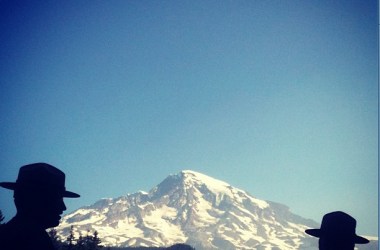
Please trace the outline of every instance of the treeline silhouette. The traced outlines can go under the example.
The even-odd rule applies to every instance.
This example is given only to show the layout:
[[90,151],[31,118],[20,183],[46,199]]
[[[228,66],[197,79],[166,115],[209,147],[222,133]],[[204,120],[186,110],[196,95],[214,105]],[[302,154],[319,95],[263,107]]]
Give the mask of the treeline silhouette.
[[86,232],[88,233],[84,236],[80,234],[78,238],[75,237],[74,232],[74,228],[75,227],[71,226],[69,235],[63,243],[58,236],[56,229],[51,229],[48,233],[51,239],[56,250],[98,250],[102,249],[107,250],[195,250],[195,248],[185,244],[180,243],[167,247],[106,247],[102,246],[102,242],[97,231],[96,230],[92,233],[89,231]]
[[94,231],[91,235],[90,231],[87,231],[87,233],[84,237],[81,233],[77,239],[74,235],[74,228],[75,227],[71,226],[70,233],[66,239],[67,240],[62,242],[58,236],[57,231],[54,229],[49,230],[48,233],[56,250],[99,250],[104,247],[101,244],[101,240],[98,235],[98,231]]

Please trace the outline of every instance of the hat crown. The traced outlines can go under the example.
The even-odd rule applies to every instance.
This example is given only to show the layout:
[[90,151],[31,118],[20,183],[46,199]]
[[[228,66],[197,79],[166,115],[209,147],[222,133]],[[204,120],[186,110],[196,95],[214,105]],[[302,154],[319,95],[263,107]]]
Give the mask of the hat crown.
[[32,164],[26,165],[20,168],[18,176],[16,183],[21,185],[26,184],[53,186],[64,188],[65,186],[65,174],[61,171],[55,167],[46,163],[36,163]]
[[355,235],[356,224],[356,220],[354,218],[347,214],[343,212],[339,211],[335,212],[334,212],[324,215],[324,216],[322,220],[321,229],[324,234],[337,234],[350,236]]

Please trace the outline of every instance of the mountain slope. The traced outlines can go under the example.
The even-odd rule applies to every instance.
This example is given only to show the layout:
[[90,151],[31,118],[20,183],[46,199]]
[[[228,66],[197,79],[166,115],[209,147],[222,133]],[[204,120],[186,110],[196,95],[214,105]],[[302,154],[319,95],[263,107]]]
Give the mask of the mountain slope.
[[148,193],[140,192],[113,199],[103,199],[90,206],[81,208],[63,217],[60,226],[56,229],[62,238],[67,238],[71,225],[74,225],[76,232],[85,235],[87,230],[97,230],[105,245],[122,246],[168,246],[177,243],[186,243],[194,246],[197,250],[208,249],[313,249],[311,245],[316,243],[315,239],[312,240],[304,234],[304,229],[319,226],[314,222],[300,217],[291,213],[286,206],[276,203],[257,199],[247,193],[224,182],[190,170],[186,170],[174,175],[170,175]]

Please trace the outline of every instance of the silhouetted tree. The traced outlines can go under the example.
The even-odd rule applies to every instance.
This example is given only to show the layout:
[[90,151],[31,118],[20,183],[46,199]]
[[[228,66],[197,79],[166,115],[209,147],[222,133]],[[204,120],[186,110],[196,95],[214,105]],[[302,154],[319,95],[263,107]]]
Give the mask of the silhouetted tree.
[[91,236],[90,231],[89,229],[86,236],[82,236],[81,232],[79,236],[79,237],[76,243],[76,244],[72,250],[99,250],[102,246],[100,245],[101,241],[98,235],[98,233],[96,230]]
[[70,233],[67,239],[67,246],[68,250],[72,250],[74,248],[75,244],[74,229],[74,228],[72,225],[70,228]]
[[101,241],[98,235],[98,233],[95,229],[95,233],[94,231],[93,235],[90,240],[89,250],[97,250],[101,248],[103,246],[99,245],[101,244]]
[[4,219],[5,219],[3,215],[1,209],[0,212],[0,224],[3,224]]
[[86,244],[86,237],[83,237],[81,233],[80,232],[79,237],[77,241],[77,243],[75,247],[75,250],[83,250],[87,248],[85,248]]

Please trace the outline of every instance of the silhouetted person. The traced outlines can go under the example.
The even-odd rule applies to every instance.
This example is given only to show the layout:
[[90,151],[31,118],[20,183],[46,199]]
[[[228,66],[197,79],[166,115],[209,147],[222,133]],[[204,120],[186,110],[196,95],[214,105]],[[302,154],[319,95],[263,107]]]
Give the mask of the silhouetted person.
[[369,240],[360,236],[356,235],[355,229],[356,227],[356,220],[352,217],[346,213],[339,211],[335,211],[337,212],[332,212],[325,215],[323,217],[320,229],[309,229],[305,230],[306,233],[315,237],[319,237],[319,250],[353,250],[356,244],[364,244],[369,243]]
[[46,231],[47,228],[55,227],[59,224],[60,216],[66,208],[63,197],[76,198],[80,195],[65,190],[65,174],[55,167],[45,163],[36,163],[20,167],[17,182],[1,182],[0,186],[14,191],[14,201],[17,211],[16,215],[10,221],[5,224],[0,226],[0,250],[50,250],[54,249],[53,245]]

